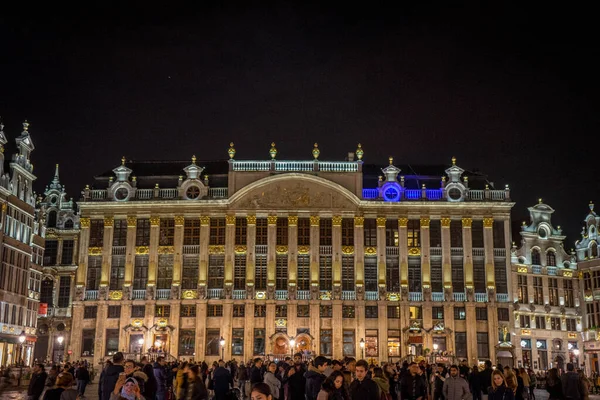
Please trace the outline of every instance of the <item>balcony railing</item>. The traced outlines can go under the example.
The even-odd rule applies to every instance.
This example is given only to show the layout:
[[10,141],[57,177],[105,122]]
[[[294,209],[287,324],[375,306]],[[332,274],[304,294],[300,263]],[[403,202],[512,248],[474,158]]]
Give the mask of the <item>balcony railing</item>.
[[156,299],[159,300],[165,300],[170,298],[170,294],[171,290],[169,289],[157,289],[156,292]]
[[308,290],[298,290],[297,292],[297,296],[298,300],[309,300],[310,298],[310,291]]
[[85,296],[85,300],[97,300],[98,298],[98,290],[86,290]]
[[342,291],[342,300],[354,300],[356,299],[356,295],[355,291]]
[[366,291],[365,294],[365,300],[379,300],[379,293],[376,291]]
[[153,189],[137,189],[136,192],[136,198],[141,200],[145,200],[152,199],[154,191]]
[[552,266],[548,266],[547,269],[547,274],[550,275],[554,276],[557,275],[557,267]]
[[228,188],[224,187],[220,188],[209,188],[208,193],[208,197],[213,198],[227,198],[228,196]]
[[487,293],[475,293],[474,297],[476,302],[488,302],[488,297]]
[[173,199],[178,197],[178,189],[176,188],[166,188],[164,189],[160,189],[159,192],[159,197],[165,199]]
[[430,255],[433,256],[441,256],[442,254],[442,248],[440,247],[430,247]]
[[322,255],[331,255],[332,253],[332,246],[319,246],[319,254]]
[[506,293],[496,293],[496,300],[499,302],[509,302],[509,295]]
[[90,196],[92,200],[101,200],[106,199],[107,195],[107,191],[105,190],[91,190],[90,192]]
[[199,254],[200,251],[199,250],[200,246],[198,245],[184,245],[183,248],[183,254]]
[[[436,201],[445,199],[444,189],[440,188],[441,189],[402,189],[400,195],[401,200],[415,201],[420,200]],[[476,201],[505,201],[509,199],[509,190],[488,190],[468,190],[467,200]],[[365,188],[363,191],[363,199],[368,200],[372,200],[379,199],[379,189],[375,188]]]
[[422,293],[420,292],[409,292],[409,301],[422,301],[423,299]]
[[276,290],[275,293],[276,300],[287,300],[288,298],[288,291],[286,290]]
[[461,247],[453,247],[449,250],[451,250],[451,256],[463,256],[463,248]]
[[[135,196],[129,200],[142,200],[165,199],[179,199],[179,188],[162,188],[160,189],[135,189]],[[84,201],[100,201],[108,199],[108,189],[86,189],[84,192]],[[208,188],[208,197],[213,199],[218,198],[228,198],[228,188],[225,187]]]
[[256,245],[255,248],[255,253],[258,254],[267,254],[267,245]]
[[126,246],[113,246],[112,249],[112,255],[125,255],[126,253]]
[[146,290],[144,289],[134,289],[132,295],[134,300],[141,300],[145,299],[146,294]]
[[485,253],[485,252],[484,248],[473,248],[472,251],[473,257],[484,257]]
[[220,289],[216,288],[218,289],[209,289],[207,290],[208,298],[211,299],[220,299],[224,298],[223,293],[223,289]]
[[433,292],[432,295],[432,301],[439,302],[440,302],[444,301],[444,293],[442,292]]
[[494,257],[505,257],[506,255],[506,249],[502,248],[495,248],[493,249]]
[[466,295],[463,291],[463,293],[457,292],[459,293],[453,293],[454,301],[466,302]]
[[314,171],[331,172],[357,172],[359,167],[357,162],[353,161],[321,161],[317,160],[309,161],[304,160],[298,161],[291,160],[287,161],[239,161],[235,160],[231,162],[231,167],[233,171],[243,171],[247,172],[262,171],[293,172],[310,172]]
[[246,298],[246,291],[244,290],[233,290],[232,296],[234,300],[242,300]]
[[399,247],[395,246],[387,246],[386,249],[386,255],[389,256],[398,256],[399,254]]
[[532,273],[535,274],[541,274],[542,268],[541,266],[537,265],[533,265],[532,268]]

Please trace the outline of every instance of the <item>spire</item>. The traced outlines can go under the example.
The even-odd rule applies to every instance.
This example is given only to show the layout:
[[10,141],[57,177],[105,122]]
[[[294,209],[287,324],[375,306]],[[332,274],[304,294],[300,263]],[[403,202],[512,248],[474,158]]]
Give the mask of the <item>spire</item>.
[[387,183],[388,182],[396,182],[398,174],[401,172],[401,169],[393,165],[393,157],[390,156],[388,159],[389,164],[386,168],[382,169],[382,171],[385,175]]
[[60,191],[64,189],[64,187],[60,184],[59,171],[59,164],[55,164],[55,173],[53,179],[50,184],[47,188],[47,190],[51,190],[54,189]]
[[55,167],[55,172],[53,182],[58,182],[60,181],[59,176],[59,164],[56,164]]
[[4,151],[4,147],[3,146],[8,142],[5,135],[3,130],[4,126],[4,125],[0,116],[0,152],[2,152]]

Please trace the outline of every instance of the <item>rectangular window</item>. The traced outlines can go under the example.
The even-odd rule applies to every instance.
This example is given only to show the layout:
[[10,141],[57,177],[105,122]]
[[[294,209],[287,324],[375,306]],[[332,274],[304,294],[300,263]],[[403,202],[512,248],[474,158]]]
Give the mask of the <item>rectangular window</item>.
[[297,308],[297,317],[304,318],[310,317],[310,306],[308,305],[298,305]]
[[533,280],[533,287],[534,293],[533,291],[534,299],[533,297],[534,303],[535,304],[542,305],[543,303],[543,293],[542,278],[540,277],[535,277],[534,275]]
[[90,221],[89,242],[89,247],[103,247],[104,227],[104,219],[93,219]]
[[225,218],[219,217],[210,217],[210,231],[209,245],[225,245],[225,239],[226,223]]
[[509,320],[509,310],[508,308],[500,307],[497,309],[498,321],[504,321],[508,322]]
[[350,256],[342,255],[342,291],[355,291],[354,263],[354,257]]
[[378,306],[365,306],[365,318],[376,319],[378,318]]
[[440,220],[431,220],[429,229],[430,235],[430,247],[434,248],[441,247],[442,243],[441,242],[441,225]]
[[276,244],[279,245],[283,245],[287,246],[288,244],[288,219],[284,217],[285,218],[278,218],[277,220],[276,231]]
[[210,317],[222,317],[223,315],[223,305],[217,304],[208,304],[207,309],[207,316]]
[[432,293],[443,293],[443,280],[442,259],[439,257],[432,257],[430,260],[431,287]]
[[245,317],[245,305],[243,304],[234,304],[233,307],[233,317]]
[[254,328],[254,340],[253,345],[254,351],[254,355],[264,355],[265,351],[265,330],[261,328]]
[[576,324],[576,319],[572,318],[566,318],[566,330],[569,331],[573,331],[571,332],[577,331]]
[[179,333],[179,356],[191,356],[195,354],[195,331],[192,329],[182,329]]
[[256,290],[266,290],[267,286],[267,255],[256,255],[255,258],[255,282],[254,282]]
[[377,234],[376,219],[364,219],[363,231],[364,233],[364,247],[377,247]]
[[517,279],[518,287],[518,299],[519,303],[526,304],[528,304],[529,297],[528,294],[528,289],[527,276],[525,275],[518,275]]
[[388,319],[399,319],[400,317],[400,307],[398,306],[387,306],[387,315]]
[[288,255],[276,255],[276,290],[288,290]]
[[106,350],[105,356],[111,356],[115,354],[115,353],[119,351],[119,329],[106,329],[106,343],[105,352]]
[[84,309],[84,319],[95,319],[97,315],[98,311],[98,307],[96,306],[85,306]]
[[254,317],[258,318],[259,317],[265,317],[266,315],[266,305],[255,305],[254,308]]
[[139,290],[146,289],[147,285],[148,277],[149,255],[136,255],[135,257],[133,287],[134,290]]
[[113,246],[117,247],[121,247],[126,246],[127,236],[127,220],[123,219],[115,219],[113,225]]
[[170,315],[170,306],[168,305],[156,305],[155,308],[155,317],[169,317]]
[[564,303],[565,307],[575,307],[574,299],[573,284],[572,280],[567,279],[563,279],[564,297]]
[[199,245],[200,241],[200,219],[186,219],[184,223],[184,245],[188,246],[195,245]]
[[463,257],[451,257],[451,276],[453,292],[456,293],[465,293],[464,274]]
[[57,240],[45,240],[44,261],[44,265],[46,266],[57,265],[58,242]]
[[323,318],[332,318],[332,306],[330,305],[320,305],[320,317]]
[[181,282],[182,289],[197,289],[198,283],[199,259],[197,255],[183,255],[182,278],[182,284]]
[[365,357],[378,357],[378,330],[374,329],[366,329],[365,332]]
[[401,343],[401,339],[400,330],[388,330],[388,358],[396,357],[400,357],[401,354],[400,349]]
[[454,310],[454,320],[466,320],[466,308],[464,307],[456,307],[455,305]]
[[399,244],[398,221],[397,218],[392,220],[386,220],[386,246],[391,247],[397,247]]
[[450,231],[451,247],[459,248],[463,247],[462,232],[462,221],[460,220],[451,220],[450,225]]
[[278,318],[287,318],[287,306],[285,305],[276,305],[275,308],[275,317]]
[[110,277],[110,281],[109,286],[110,290],[122,290],[123,288],[125,272],[125,256],[121,255],[113,255],[111,260]]
[[159,242],[159,246],[173,246],[174,242],[175,221],[171,218],[166,219],[160,218]]
[[420,247],[420,220],[413,220],[408,220],[407,229],[407,233],[408,247]]
[[558,306],[559,304],[558,291],[558,279],[556,278],[548,278],[549,305],[554,306]]
[[146,218],[142,219],[137,219],[136,230],[136,246],[149,246],[150,242],[150,228],[151,230],[150,220]]
[[319,286],[320,290],[326,290],[328,291],[332,290],[332,256],[320,255],[319,260]]
[[408,274],[409,292],[422,292],[421,269],[421,257],[408,257]]
[[544,316],[537,316],[535,317],[536,329],[546,329],[546,321]]
[[484,258],[473,258],[473,265],[474,287],[475,293],[486,293],[486,276]]
[[400,277],[399,258],[396,256],[386,256],[386,286],[388,292],[400,292]]
[[133,305],[131,308],[131,317],[134,318],[141,318],[145,317],[145,305]]
[[120,318],[121,314],[121,306],[116,306],[112,305],[114,306],[108,306],[108,318]]
[[530,316],[521,314],[519,317],[520,327],[523,328],[530,328],[531,324],[530,323]]
[[467,343],[466,332],[455,332],[455,352],[457,357],[462,358],[467,358]]
[[487,307],[477,307],[475,308],[476,314],[476,320],[481,321],[487,321],[488,319]]
[[304,246],[310,245],[310,222],[309,218],[298,218],[297,227],[297,233],[298,241],[297,245]]
[[551,317],[550,320],[551,330],[555,331],[559,331],[562,330],[562,325],[559,317]]
[[346,357],[351,357],[355,356],[355,331],[353,330],[343,330],[343,356]]
[[377,257],[368,256],[364,256],[364,275],[365,291],[372,291],[370,292],[378,291],[378,280],[377,261]]
[[496,289],[497,293],[508,293],[507,275],[506,266],[506,262],[505,258],[494,258],[494,267],[495,281]]
[[342,317],[345,318],[351,319],[355,318],[355,308],[354,306],[344,305],[342,307]]
[[354,220],[351,218],[344,218],[342,221],[342,246],[354,246]]
[[333,355],[332,354],[332,330],[330,329],[321,329],[320,342],[320,355],[329,356]]
[[268,243],[268,222],[266,218],[257,218],[256,221],[256,233],[255,235],[256,245],[267,245]]
[[234,290],[244,290],[246,285],[246,255],[242,254],[236,254],[234,260]]
[[206,331],[206,344],[205,355],[210,356],[220,356],[220,329],[215,329],[207,328]]
[[220,289],[224,288],[224,255],[218,254],[209,254],[208,277],[208,289]]
[[244,329],[242,328],[238,328],[236,329],[232,329],[232,345],[231,349],[232,355],[238,356],[242,356],[244,351]]
[[95,329],[82,329],[82,356],[94,356],[94,349],[96,340],[95,333]]
[[444,308],[439,306],[435,306],[437,307],[432,307],[432,319],[444,320]]
[[171,253],[171,255],[159,255],[158,258],[157,285],[157,289],[170,289],[172,284],[173,274],[173,265],[174,257]]
[[297,290],[301,290],[305,291],[310,290],[310,260],[308,255],[297,255]]
[[500,220],[494,220],[493,223],[493,238],[494,248],[505,248],[504,224],[504,221]]
[[412,319],[422,319],[422,307],[420,306],[410,306],[409,309],[409,318]]
[[489,359],[489,337],[487,332],[477,332],[477,350],[479,358]]
[[244,217],[237,217],[235,221],[235,245],[246,245],[247,243],[247,219]]
[[74,252],[74,240],[64,240],[62,246],[62,255],[61,264],[64,265],[70,265],[74,264],[73,256]]
[[70,306],[71,292],[71,276],[61,276],[59,281],[58,304],[58,308],[65,308]]
[[321,246],[332,246],[332,219],[320,219],[319,224],[319,241]]
[[98,290],[101,278],[102,256],[89,256],[88,259],[87,275],[86,280],[86,290]]
[[483,222],[482,220],[472,220],[471,230],[472,234],[472,247],[475,248],[484,248]]
[[196,317],[196,306],[192,304],[188,305],[189,304],[183,304],[185,305],[181,305],[180,312],[180,317]]

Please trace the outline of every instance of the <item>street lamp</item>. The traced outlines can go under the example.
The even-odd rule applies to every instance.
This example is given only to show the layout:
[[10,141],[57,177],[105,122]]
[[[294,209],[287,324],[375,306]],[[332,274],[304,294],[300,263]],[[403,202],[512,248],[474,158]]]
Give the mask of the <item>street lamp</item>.
[[138,338],[138,343],[140,346],[140,362],[142,361],[142,357],[143,349],[144,340],[143,337],[139,339]]
[[362,353],[361,359],[364,359],[364,355],[365,343],[364,338],[361,338],[360,343],[361,351],[361,355]]
[[26,335],[25,331],[22,331],[18,338],[20,344],[19,349],[20,347],[20,368],[17,386],[20,387],[22,375],[23,363],[23,345],[26,339]]
[[291,338],[289,342],[290,343],[291,351],[291,355],[293,358],[294,352],[294,351],[296,340],[293,338]]
[[576,367],[580,366],[579,365],[578,354],[579,356],[579,351],[578,349],[574,349],[573,352],[574,356],[575,354],[576,362]]
[[[57,343],[58,341],[60,351],[63,351],[64,354],[64,351],[62,346],[64,339],[64,338],[62,335],[57,337]],[[63,358],[63,356],[60,356],[59,362],[62,362]]]
[[437,358],[438,350],[439,346],[438,343],[434,343],[433,345],[434,353],[433,352],[434,358],[434,362],[436,362]]
[[221,358],[224,362],[224,352],[225,340],[221,335],[220,339],[220,343],[219,341],[221,348]]

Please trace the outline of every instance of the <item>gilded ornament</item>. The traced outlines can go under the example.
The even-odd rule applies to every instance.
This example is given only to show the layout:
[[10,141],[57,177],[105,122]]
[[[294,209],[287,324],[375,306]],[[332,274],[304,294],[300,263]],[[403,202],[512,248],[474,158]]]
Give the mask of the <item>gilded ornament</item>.
[[159,246],[158,249],[157,253],[160,254],[164,255],[167,254],[174,254],[174,246]]
[[335,226],[341,226],[343,218],[341,217],[343,216],[333,216],[332,219],[332,225]]
[[320,293],[320,300],[331,300],[331,292],[329,291],[325,292]]
[[112,227],[114,222],[114,218],[111,216],[106,216],[108,217],[104,217],[104,226],[107,227]]
[[399,228],[400,227],[407,227],[408,223],[408,218],[404,217],[402,217],[398,219]]
[[235,225],[236,219],[235,215],[226,215],[225,220],[226,218],[226,225]]
[[276,253],[279,254],[287,254],[288,252],[288,246],[284,245],[280,245],[276,246]]
[[320,152],[319,148],[317,143],[314,143],[314,147],[312,151],[312,154],[315,160],[317,160],[319,156]]
[[[6,212],[7,210],[7,203],[2,203],[2,212]],[[89,219],[88,220],[89,222]]]
[[444,217],[440,220],[442,228],[443,227],[450,227],[451,222],[451,218],[447,217]]
[[573,272],[571,271],[564,270],[563,272],[563,276],[566,277],[571,277],[573,276]]
[[102,247],[89,247],[88,250],[88,255],[93,256],[97,256],[102,254]]
[[285,328],[287,325],[287,319],[280,318],[275,321],[275,326],[278,328]]
[[420,220],[420,226],[423,227],[429,227],[430,225],[430,218],[428,217],[421,217]]
[[206,226],[210,224],[210,217],[208,216],[202,216],[201,215],[200,220],[201,225]]
[[255,293],[255,298],[259,300],[266,299],[266,292],[264,291],[258,291],[256,292]]
[[224,254],[225,252],[225,246],[223,245],[210,245],[208,249],[208,253],[212,255],[220,254]]
[[249,215],[246,217],[247,221],[247,225],[256,225],[256,215]]
[[133,321],[132,319],[131,325],[132,325],[137,328],[140,328],[143,324],[143,320],[141,319],[134,319]]
[[356,227],[360,227],[364,226],[364,217],[360,216],[356,216],[355,218],[354,216],[354,226]]
[[320,222],[320,217],[318,216],[310,216],[310,225],[313,226],[319,226]]
[[130,227],[136,227],[137,223],[137,217],[135,216],[128,216],[127,219],[127,226]]
[[517,272],[520,273],[528,273],[528,267],[526,266],[518,266],[517,268]]
[[83,228],[89,228],[90,224],[90,218],[86,217],[81,217],[80,220],[80,226]]
[[385,227],[386,225],[386,218],[384,217],[377,217],[376,221],[377,227]]
[[267,219],[268,225],[276,225],[277,221],[277,216],[267,216]]
[[138,255],[145,255],[149,254],[149,247],[147,246],[136,246],[135,249],[135,254]]
[[277,154],[277,150],[273,141],[271,144],[271,149],[270,147],[269,153],[271,157],[271,159],[275,159]]
[[298,221],[298,217],[296,216],[288,216],[288,226],[297,226]]
[[300,245],[302,246],[298,246],[297,252],[299,253],[297,254],[304,254],[302,255],[309,254],[310,250],[310,246],[304,245]]
[[522,329],[521,331],[521,335],[528,336],[532,335],[531,334],[531,330],[529,329]]
[[465,228],[471,228],[472,224],[472,218],[468,217],[464,217],[463,219],[462,217],[462,226]]
[[185,299],[196,299],[197,297],[197,292],[194,290],[184,290],[182,293],[182,298]]
[[364,154],[364,150],[362,149],[362,145],[359,143],[357,146],[356,153],[355,151],[358,161],[362,160]]
[[154,217],[150,217],[150,225],[153,226],[159,226],[160,224],[160,217],[156,216],[152,216]]
[[374,255],[378,252],[377,251],[376,247],[365,247],[364,253],[366,254],[364,255]]
[[418,247],[411,247],[410,249],[409,247],[408,254],[410,256],[420,256],[421,254],[421,249]]
[[232,142],[230,142],[230,146],[228,150],[228,154],[230,159],[234,159],[234,157],[236,153],[236,151],[234,147],[234,143]]
[[234,252],[237,254],[245,254],[247,251],[247,246],[245,245],[239,245],[235,246]]
[[400,301],[400,294],[398,293],[392,292],[388,292],[386,295],[387,300],[390,301]]
[[354,254],[354,246],[343,246],[342,249],[342,253],[346,255],[350,255]]
[[494,221],[492,217],[485,217],[487,218],[483,218],[483,226],[487,228],[489,228],[493,227],[493,223]]
[[114,290],[116,291],[111,291],[109,294],[109,299],[112,300],[121,300],[123,297],[123,292],[118,290]]
[[166,327],[168,324],[168,319],[166,318],[161,318],[156,321],[156,323],[157,325],[162,328]]
[[185,222],[185,217],[180,215],[181,216],[175,216],[174,221],[175,219],[175,225],[178,226],[183,226]]

